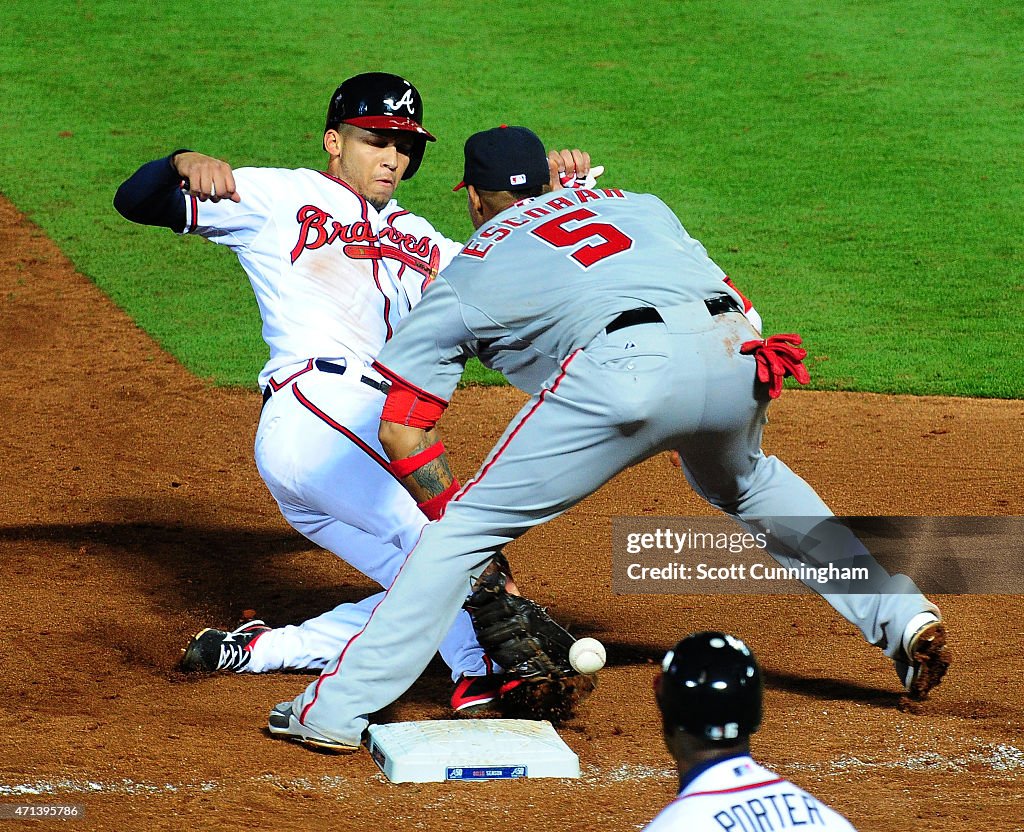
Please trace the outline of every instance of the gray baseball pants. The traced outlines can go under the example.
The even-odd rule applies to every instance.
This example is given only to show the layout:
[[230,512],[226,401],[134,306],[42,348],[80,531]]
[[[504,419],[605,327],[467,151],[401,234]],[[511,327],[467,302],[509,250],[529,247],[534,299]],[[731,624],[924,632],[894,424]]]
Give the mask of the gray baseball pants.
[[[831,513],[812,488],[777,458],[764,456],[760,446],[767,404],[755,396],[755,360],[738,352],[741,342],[758,336],[743,316],[735,312],[711,317],[702,301],[659,311],[665,321],[603,333],[564,361],[560,372],[520,410],[478,472],[448,506],[442,521],[428,524],[388,592],[372,614],[365,628],[293,703],[293,711],[309,728],[343,742],[357,745],[371,715],[400,697],[423,672],[458,614],[473,582],[499,549],[534,526],[557,517],[626,468],[668,448],[680,451],[687,479],[702,497],[750,528],[764,530],[764,518],[829,517]],[[893,577],[901,593],[823,596],[835,609],[892,658],[898,659],[902,632],[914,614],[938,610],[900,576]],[[769,540],[768,551],[783,565],[799,564],[801,535]]]

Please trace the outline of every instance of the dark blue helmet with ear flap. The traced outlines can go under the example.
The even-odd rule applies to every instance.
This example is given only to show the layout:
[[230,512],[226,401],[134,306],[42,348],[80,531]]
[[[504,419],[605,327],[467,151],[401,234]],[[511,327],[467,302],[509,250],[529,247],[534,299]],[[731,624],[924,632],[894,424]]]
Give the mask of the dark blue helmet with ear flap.
[[679,727],[688,733],[712,742],[730,744],[757,731],[762,719],[762,675],[753,654],[742,640],[720,632],[702,632],[684,638],[665,656],[657,689],[658,704],[667,723]]
[[423,105],[420,95],[414,86],[404,78],[389,73],[371,72],[354,76],[344,81],[332,95],[328,108],[325,131],[335,129],[341,124],[349,124],[369,130],[396,130],[414,133],[418,136],[410,163],[402,179],[409,179],[414,175],[421,163],[426,141],[435,141],[435,137],[422,127]]

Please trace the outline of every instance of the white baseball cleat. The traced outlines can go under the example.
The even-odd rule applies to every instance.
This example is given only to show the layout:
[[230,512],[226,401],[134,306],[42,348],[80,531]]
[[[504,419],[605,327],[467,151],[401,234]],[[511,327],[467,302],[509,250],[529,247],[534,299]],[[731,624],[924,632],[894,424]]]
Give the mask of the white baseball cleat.
[[317,750],[329,751],[335,753],[352,753],[359,750],[359,746],[346,743],[327,737],[301,723],[292,710],[292,701],[277,704],[271,711],[268,720],[268,729],[272,735],[302,743]]
[[904,660],[896,660],[896,667],[910,699],[920,701],[927,699],[930,691],[940,683],[952,660],[952,651],[946,646],[946,632],[943,623],[932,613],[922,613],[910,621],[903,638]]

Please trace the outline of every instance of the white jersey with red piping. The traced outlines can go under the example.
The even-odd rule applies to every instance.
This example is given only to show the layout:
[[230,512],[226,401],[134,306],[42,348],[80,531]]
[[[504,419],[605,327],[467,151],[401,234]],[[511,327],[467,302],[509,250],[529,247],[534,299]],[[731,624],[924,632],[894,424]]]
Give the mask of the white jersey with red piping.
[[847,819],[802,789],[758,764],[748,755],[738,755],[700,766],[686,777],[678,797],[644,828],[645,832],[770,832],[801,828],[856,832]]
[[242,168],[233,171],[241,202],[186,199],[186,231],[232,248],[250,279],[263,321],[262,335],[271,352],[259,378],[261,388],[275,372],[313,357],[342,360],[368,366],[391,336],[400,319],[418,302],[424,288],[463,246],[439,233],[429,222],[401,208],[393,199],[378,211],[347,184],[323,172],[306,169]]

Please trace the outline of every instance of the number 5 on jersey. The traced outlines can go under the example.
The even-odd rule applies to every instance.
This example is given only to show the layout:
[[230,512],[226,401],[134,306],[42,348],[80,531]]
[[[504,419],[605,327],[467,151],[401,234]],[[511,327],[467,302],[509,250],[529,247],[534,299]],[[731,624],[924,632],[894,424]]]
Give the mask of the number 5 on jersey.
[[[598,216],[594,211],[586,208],[579,208],[569,213],[546,222],[529,232],[555,248],[568,248],[584,242],[567,255],[585,270],[598,262],[616,254],[629,250],[633,245],[633,239],[609,223],[588,221]],[[578,222],[583,223],[572,228],[565,228],[568,224]],[[595,237],[601,242],[589,242]]]

